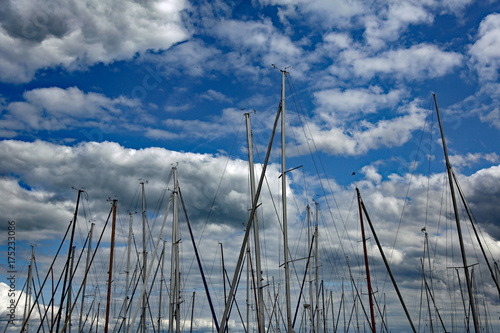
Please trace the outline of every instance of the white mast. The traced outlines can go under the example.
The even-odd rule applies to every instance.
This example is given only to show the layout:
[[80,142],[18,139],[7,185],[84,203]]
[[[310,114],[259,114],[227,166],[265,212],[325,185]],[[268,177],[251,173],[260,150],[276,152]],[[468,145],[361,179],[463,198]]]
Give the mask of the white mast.
[[[142,275],[143,287],[145,286],[146,282],[147,257],[146,244],[146,216],[145,199],[144,182],[141,182],[142,192],[142,213],[143,233],[142,237],[143,243],[143,256]],[[141,328],[142,333],[146,333],[146,316],[147,296],[148,295],[144,294],[142,300]]]
[[286,304],[287,322],[288,328],[287,332],[291,333],[293,332],[292,321],[290,294],[289,268],[288,247],[287,215],[286,192],[286,177],[285,140],[285,75],[289,73],[285,70],[281,70],[282,74],[281,106],[281,131],[282,165],[282,191],[283,225],[284,249],[285,282],[286,296]]
[[474,327],[475,327],[475,332],[480,332],[479,321],[476,310],[476,306],[473,293],[472,286],[471,278],[469,274],[469,269],[467,261],[461,228],[454,188],[453,181],[451,164],[450,164],[448,156],[447,148],[442,125],[436,96],[437,95],[433,94],[434,99],[438,118],[445,158],[449,182],[456,223],[459,242],[465,274],[468,292],[470,306],[472,314]]
[[[258,316],[259,330],[260,333],[265,333],[264,305],[264,300],[262,282],[262,276],[260,252],[259,229],[258,224],[258,220],[257,215],[254,215],[253,226],[254,233],[255,253],[256,270],[257,280]],[[253,147],[251,127],[250,117],[250,113],[245,113],[247,134],[249,167],[250,177],[251,200],[254,201],[255,197],[255,179],[254,170]]]
[[[313,313],[314,315],[313,298],[313,290],[312,286],[313,282],[312,277],[312,267],[311,263],[309,263],[308,267],[309,281],[309,307],[310,321],[311,333],[315,332],[314,322]],[[310,209],[310,205],[308,204],[306,208],[307,212],[307,217],[308,239],[308,247],[306,248],[310,249],[311,247],[311,232]],[[310,254],[309,250],[307,254]],[[310,262],[310,258],[308,258],[309,262]]]
[[128,323],[129,321],[127,320],[129,303],[128,304],[129,298],[129,294],[130,272],[130,267],[131,245],[132,237],[133,227],[132,229],[133,223],[133,213],[129,212],[129,230],[128,239],[127,254],[126,279],[125,292],[124,313],[123,319],[124,331],[128,331]]
[[[315,285],[316,303],[315,305],[317,322],[316,327],[317,332],[320,332],[320,325],[319,304],[319,291],[318,284],[319,280],[318,275],[318,266],[319,268],[318,261],[318,204],[319,203],[315,202],[315,228],[314,232],[315,250]],[[323,284],[323,289],[321,290],[324,290],[324,286]],[[324,304],[324,299],[323,302]]]
[[173,199],[173,215],[172,238],[171,269],[170,302],[169,325],[169,333],[173,333],[174,321],[175,316],[175,320],[176,332],[180,332],[180,282],[179,259],[179,246],[178,215],[178,191],[177,168],[173,167],[174,184]]

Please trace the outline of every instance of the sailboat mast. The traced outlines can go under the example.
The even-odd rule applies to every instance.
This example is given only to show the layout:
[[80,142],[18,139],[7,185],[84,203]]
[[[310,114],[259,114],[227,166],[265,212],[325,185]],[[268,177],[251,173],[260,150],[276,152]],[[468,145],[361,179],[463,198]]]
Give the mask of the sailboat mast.
[[[143,288],[147,280],[146,279],[147,258],[146,245],[146,216],[145,199],[145,195],[144,182],[141,182],[142,194],[142,224],[143,228],[142,232],[143,250],[143,259],[142,276]],[[142,303],[141,326],[141,332],[144,333],[146,332],[146,316],[147,296],[145,293],[143,296]]]
[[[264,300],[262,282],[262,276],[260,252],[260,245],[259,234],[258,219],[256,214],[253,222],[254,236],[255,254],[255,258],[257,281],[257,290],[259,326],[259,333],[265,333],[264,307]],[[255,181],[254,168],[253,147],[251,127],[250,117],[250,113],[245,113],[247,134],[248,152],[249,165],[250,181],[251,197],[252,203],[255,198]]]
[[[77,219],[79,204],[81,193],[84,191],[80,189],[79,191],[78,189],[77,200],[74,215],[72,223],[73,223],[68,253],[68,259],[67,257],[65,276],[62,289],[61,296],[60,306],[63,307],[64,300],[65,296],[66,285],[68,276],[69,261],[70,261],[73,244],[75,229]],[[60,314],[57,319],[56,332],[59,332],[59,328],[62,315],[62,311],[59,311]],[[70,274],[70,278],[71,280],[71,276]]]
[[437,95],[433,94],[434,99],[438,118],[445,158],[452,200],[459,241],[461,252],[462,260],[464,267],[470,305],[473,318],[474,327],[476,332],[480,332],[479,323],[474,298],[472,287],[471,279],[469,273],[469,269],[465,252],[465,250],[458,211],[453,182],[452,170],[449,160],[445,138],[441,120],[436,96]]
[[[84,307],[84,303],[86,287],[86,278],[83,282],[83,286],[81,304],[79,321],[79,325],[78,332],[81,333],[82,329],[82,320]],[[89,242],[87,252],[86,262],[85,271],[88,271],[90,257],[91,255],[90,250],[91,252],[91,246],[93,233],[94,223],[91,223],[91,226],[89,234]]]
[[127,316],[128,318],[129,298],[129,294],[130,272],[130,265],[131,247],[133,224],[133,216],[131,212],[129,214],[129,229],[127,249],[126,279],[125,292],[124,313],[123,320],[124,332],[128,331],[128,323]]
[[163,241],[163,246],[161,256],[162,263],[161,261],[160,283],[160,292],[159,297],[158,316],[158,332],[161,332],[160,327],[161,329],[161,319],[162,299],[162,293],[164,281],[164,272],[165,252],[165,247],[166,241]]
[[[309,309],[311,333],[315,333],[314,320],[313,296],[313,292],[312,283],[313,285],[312,276],[312,265],[308,265],[309,285]],[[308,248],[311,250],[312,245],[311,242],[311,232],[310,209],[310,205],[308,204],[306,208],[307,212],[307,217],[308,239]],[[310,253],[311,251],[309,251],[309,259],[307,260],[310,260]]]
[[293,332],[292,321],[290,293],[289,265],[288,250],[288,241],[287,218],[286,188],[287,184],[286,179],[286,174],[285,139],[285,75],[288,74],[285,70],[281,70],[282,74],[281,104],[281,133],[282,167],[282,197],[283,221],[284,253],[285,281],[286,303],[287,326],[288,326],[287,332]]
[[[319,282],[318,271],[319,266],[318,261],[318,225],[318,207],[319,203],[315,202],[315,226],[314,230],[315,250],[315,291],[316,297],[315,310],[317,322],[316,321],[316,326],[317,332],[320,332],[320,315],[319,306],[319,291],[318,286]],[[324,287],[323,282],[322,285],[322,292],[323,294]],[[324,295],[323,297],[323,312],[324,310]]]
[[28,275],[26,287],[26,297],[24,310],[23,319],[23,323],[25,323],[25,333],[29,332],[29,323],[26,318],[27,313],[27,309],[31,309],[31,303],[32,283],[33,279],[32,275],[32,271],[34,255],[34,245],[31,245],[32,249],[31,253],[30,264],[28,270]]
[[176,332],[180,332],[180,304],[179,300],[180,294],[180,282],[179,259],[179,244],[178,219],[178,191],[177,168],[173,166],[173,179],[174,183],[173,200],[173,214],[172,237],[172,250],[171,257],[172,255],[171,270],[171,284],[170,291],[171,295],[170,302],[169,325],[169,333],[173,333],[174,321],[175,316],[175,320]]
[[117,200],[115,199],[112,203],[113,207],[112,228],[111,234],[110,257],[108,277],[107,299],[106,310],[106,317],[105,322],[104,333],[108,333],[109,319],[110,305],[111,291],[112,275],[114,247],[115,230],[116,222],[116,212]]
[[372,327],[372,333],[376,333],[375,317],[374,312],[373,303],[373,299],[369,267],[368,257],[367,253],[366,240],[364,228],[363,217],[363,213],[361,205],[361,199],[359,189],[356,188],[358,201],[360,220],[362,236],[364,256],[365,260],[365,265],[367,278],[367,282],[369,301],[371,317]]
[[[73,274],[74,260],[76,246],[73,246],[70,264],[70,280],[68,286],[67,307],[67,311],[70,311],[67,315],[66,321],[68,321],[68,332],[71,333],[71,325],[72,327],[71,318],[71,312],[69,309],[71,309],[72,299],[71,301],[72,293],[72,279],[74,272]],[[63,328],[63,332],[65,331]]]

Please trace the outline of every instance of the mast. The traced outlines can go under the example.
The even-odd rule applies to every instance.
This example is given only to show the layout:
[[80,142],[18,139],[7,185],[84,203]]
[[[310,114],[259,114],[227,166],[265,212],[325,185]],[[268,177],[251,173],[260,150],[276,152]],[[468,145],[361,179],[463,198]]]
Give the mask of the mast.
[[193,294],[192,299],[193,297],[191,312],[190,329],[190,333],[192,333],[192,329],[194,317],[194,309],[195,297],[195,293],[196,293],[194,290]]
[[[143,287],[145,287],[146,281],[147,256],[146,245],[146,216],[145,199],[144,182],[141,182],[142,194],[142,224],[143,228],[142,232],[143,250],[143,258],[142,277]],[[146,316],[147,296],[148,295],[144,294],[142,300],[141,328],[141,333],[146,333]]]
[[368,294],[369,298],[369,303],[370,307],[372,332],[376,333],[375,318],[373,306],[373,294],[372,290],[371,283],[368,258],[366,244],[366,240],[364,228],[363,217],[363,213],[361,205],[361,198],[360,193],[358,188],[356,188],[358,201],[360,220],[362,236],[364,254],[367,279]]
[[[84,305],[84,301],[86,288],[86,278],[83,283],[82,297],[81,302],[78,333],[81,333],[82,329],[82,321]],[[85,271],[87,271],[89,266],[90,255],[92,239],[94,224],[95,223],[91,223],[91,226],[89,234],[89,242],[87,252],[86,262]]]
[[[258,219],[256,214],[253,221],[255,253],[255,258],[257,281],[257,295],[258,303],[257,307],[259,320],[259,333],[265,333],[264,307],[264,300],[262,282],[262,274],[260,252],[260,245],[259,234]],[[253,147],[251,127],[250,117],[250,113],[245,113],[247,134],[248,151],[250,182],[251,195],[252,203],[255,198],[255,181],[254,168]]]
[[[308,273],[309,275],[309,298],[310,304],[309,308],[310,320],[311,333],[315,333],[314,320],[313,296],[313,292],[312,283],[313,285],[312,276],[312,265],[309,265]],[[308,238],[308,247],[310,248],[312,247],[311,240],[311,233],[310,231],[311,227],[310,214],[310,205],[308,204],[306,208],[307,212],[307,216]],[[310,252],[309,254],[309,259],[310,257]]]
[[246,245],[249,236],[250,230],[257,206],[257,201],[259,198],[266,172],[276,129],[280,114],[281,108],[279,108],[274,122],[273,127],[271,138],[269,143],[259,181],[256,191],[256,196],[252,203],[252,209],[247,223],[247,227],[245,233],[236,266],[235,273],[232,280],[230,287],[229,299],[225,307],[220,326],[218,329],[219,333],[223,333],[226,327],[229,314],[230,307],[229,306],[232,302],[235,293],[238,277],[242,266],[244,253],[245,253]]
[[461,252],[462,260],[464,268],[470,305],[474,324],[475,332],[480,332],[479,322],[476,309],[472,287],[471,279],[469,273],[469,268],[467,262],[460,221],[454,189],[452,171],[451,165],[449,161],[446,143],[443,129],[438,106],[437,101],[436,94],[433,94],[434,99],[437,113],[438,119],[442,140],[443,147],[445,158],[448,177],[455,216],[457,230]]
[[[71,294],[72,288],[72,278],[74,274],[73,270],[74,262],[75,250],[76,246],[73,246],[72,251],[72,253],[70,265],[70,281],[68,285],[67,307],[67,311],[71,308],[72,300],[71,302],[72,292]],[[71,333],[71,325],[72,327],[71,318],[71,310],[67,315],[66,321],[69,321],[68,330],[69,333]]]
[[175,320],[176,332],[180,332],[180,304],[179,300],[180,294],[180,283],[179,260],[179,246],[178,215],[178,191],[177,168],[173,167],[174,184],[173,199],[173,215],[172,236],[171,271],[170,302],[169,325],[169,333],[173,333],[174,321],[175,316]]
[[[30,264],[28,270],[28,275],[26,293],[26,298],[24,311],[23,318],[23,322],[27,321],[26,317],[27,311],[27,309],[31,309],[31,304],[32,296],[31,298],[32,288],[32,283],[33,279],[32,274],[33,270],[34,250],[34,245],[31,245],[32,250],[31,253]],[[30,323],[26,322],[25,327],[25,332],[28,333],[29,331],[29,324]]]
[[112,228],[111,234],[110,257],[108,277],[107,299],[105,323],[104,332],[108,333],[109,320],[110,302],[111,293],[112,273],[113,264],[114,244],[115,233],[116,217],[116,209],[117,201],[115,198],[112,203],[113,207]]
[[[70,261],[73,244],[75,229],[77,218],[80,197],[83,190],[79,189],[78,192],[77,196],[77,200],[74,214],[72,222],[73,223],[69,247],[67,260],[66,263],[66,267],[65,276],[62,289],[61,296],[60,306],[63,307],[64,300],[65,296],[66,285],[68,276],[69,261]],[[57,321],[56,332],[59,332],[59,328],[62,315],[62,311],[59,311],[60,315],[58,316]],[[71,280],[71,275],[70,278]]]
[[[315,202],[315,222],[314,237],[313,235],[315,242],[315,288],[316,300],[315,309],[317,322],[316,325],[317,332],[320,332],[320,326],[319,303],[319,295],[318,282],[319,284],[318,269],[319,266],[318,261],[318,225],[318,207],[319,203]],[[324,285],[322,281],[323,308],[323,312],[324,310]]]
[[161,265],[160,280],[160,292],[159,297],[158,316],[158,332],[161,332],[160,327],[161,329],[161,318],[162,298],[162,294],[164,279],[164,273],[163,275],[164,270],[165,252],[165,245],[166,241],[163,241],[163,246],[161,256],[162,261]]
[[410,316],[409,312],[403,299],[397,284],[390,268],[389,263],[386,257],[380,242],[374,228],[366,208],[363,201],[361,197],[358,189],[357,189],[360,200],[361,205],[364,212],[374,238],[385,265],[390,277],[397,294],[406,316],[413,332],[415,333],[417,332],[415,328],[412,320]]
[[127,252],[126,281],[125,290],[126,296],[125,294],[124,311],[123,322],[125,330],[126,332],[128,329],[128,324],[127,317],[129,310],[128,312],[129,303],[128,305],[129,295],[130,272],[130,262],[131,248],[133,219],[133,215],[130,211],[129,216],[129,230],[128,239]]
[[286,303],[287,326],[288,326],[287,332],[291,333],[293,332],[292,321],[290,293],[289,269],[288,246],[287,214],[286,193],[286,188],[287,184],[286,179],[286,167],[285,144],[285,75],[289,73],[284,70],[280,70],[282,73],[281,104],[281,134],[282,166],[282,172],[281,176],[282,184],[282,197],[283,221],[284,253],[285,281]]

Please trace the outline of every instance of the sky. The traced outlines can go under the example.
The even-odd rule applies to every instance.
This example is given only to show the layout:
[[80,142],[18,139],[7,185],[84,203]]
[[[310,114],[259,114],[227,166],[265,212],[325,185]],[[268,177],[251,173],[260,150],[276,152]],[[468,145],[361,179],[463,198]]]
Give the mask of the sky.
[[[333,309],[359,310],[358,328],[368,325],[351,293],[342,298],[342,287],[350,291],[357,282],[365,308],[368,300],[355,188],[358,187],[414,320],[420,332],[428,332],[437,315],[420,309],[425,228],[429,238],[429,256],[437,305],[449,330],[464,331],[464,315],[458,285],[460,271],[448,268],[462,266],[433,94],[439,105],[451,163],[479,227],[491,264],[500,258],[500,1],[379,0],[254,0],[250,1],[112,0],[2,0],[0,8],[0,209],[2,222],[0,282],[8,283],[8,221],[15,221],[17,288],[24,282],[33,244],[41,276],[45,276],[74,211],[78,189],[84,189],[77,228],[76,251],[80,254],[92,222],[101,233],[113,199],[118,199],[117,280],[122,283],[130,212],[137,246],[142,246],[140,183],[145,183],[150,239],[147,246],[152,254],[172,188],[171,167],[177,167],[180,187],[216,301],[217,316],[223,316],[223,292],[220,265],[222,243],[228,275],[232,278],[251,206],[244,113],[250,113],[257,178],[260,174],[281,98],[282,70],[286,70],[286,168],[287,182],[290,252],[296,260],[293,285],[303,276],[307,252],[306,205],[312,206],[311,219],[319,221],[319,270],[326,292],[332,291]],[[263,188],[259,216],[266,293],[272,294],[273,276],[284,291],[281,219],[281,132],[278,127]],[[500,300],[474,236],[463,205],[459,203],[468,261],[474,268],[483,327],[499,331]],[[196,291],[196,302],[201,304],[193,324],[200,331],[211,330],[212,326],[184,217],[181,216],[182,268],[185,273],[183,319],[188,323],[191,292]],[[365,225],[377,301],[387,308],[387,327],[394,332],[410,331],[371,233]],[[96,267],[106,270],[110,232],[106,228]],[[169,259],[172,244],[170,217],[163,233]],[[103,276],[93,278],[93,285],[104,298]],[[230,323],[235,331],[243,329],[235,314]],[[245,307],[245,286],[238,292],[241,308]],[[297,286],[292,289],[292,304],[299,302]],[[8,312],[2,302],[2,328]],[[60,275],[65,259],[55,262]],[[69,241],[65,242],[61,252],[67,255]],[[81,279],[83,272],[80,265],[76,276]],[[492,315],[487,324],[484,313]],[[8,286],[0,285],[1,294]]]

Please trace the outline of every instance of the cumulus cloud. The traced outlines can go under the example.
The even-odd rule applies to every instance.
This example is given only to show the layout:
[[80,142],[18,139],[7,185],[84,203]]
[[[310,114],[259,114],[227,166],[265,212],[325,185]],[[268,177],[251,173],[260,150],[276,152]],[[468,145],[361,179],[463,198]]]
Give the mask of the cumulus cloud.
[[376,15],[368,15],[363,19],[365,26],[365,30],[364,35],[367,42],[373,49],[379,49],[386,46],[386,42],[391,42],[396,40],[400,37],[402,33],[406,31],[410,25],[425,23],[428,24],[433,22],[433,16],[428,10],[423,3],[414,3],[410,1],[404,1],[392,2],[388,2],[379,4],[381,8]]
[[400,80],[408,80],[408,81],[439,77],[447,74],[462,63],[462,57],[459,53],[453,52],[447,52],[440,49],[435,45],[429,44],[418,44],[406,49],[399,49],[386,51],[374,57],[364,57],[359,59],[355,59],[352,63],[353,70],[356,75],[365,78],[371,78],[377,75],[385,76],[390,75],[394,76]]
[[[309,125],[316,147],[325,153],[336,155],[351,155],[353,156],[366,154],[369,150],[375,150],[384,147],[398,147],[408,142],[412,137],[412,133],[423,126],[427,111],[418,106],[418,100],[403,106],[399,107],[396,116],[372,122],[362,119],[357,119],[347,122],[338,122],[334,113],[322,112],[320,119],[313,119]],[[306,147],[307,143],[299,139],[298,144],[302,151],[307,151]]]
[[[234,267],[248,213],[248,166],[245,161],[218,156],[170,151],[162,148],[128,149],[114,143],[86,143],[71,147],[42,142],[1,141],[0,153],[4,158],[0,159],[2,217],[6,220],[16,219],[21,241],[42,241],[60,234],[68,224],[73,212],[76,193],[71,187],[85,187],[80,225],[95,221],[97,230],[101,229],[110,207],[107,197],[118,197],[119,213],[118,244],[125,244],[127,237],[125,226],[129,220],[128,212],[140,210],[140,181],[147,181],[146,190],[148,222],[155,235],[165,206],[156,212],[153,203],[166,188],[167,197],[173,188],[168,184],[171,163],[178,163],[179,182],[190,220],[197,235],[204,234],[199,246],[206,261],[216,260],[218,242],[223,242],[227,267]],[[421,274],[419,262],[423,246],[423,235],[420,230],[426,224],[435,252],[435,270],[437,280],[444,275],[442,265],[449,250],[452,224],[441,222],[443,183],[447,182],[443,173],[427,176],[417,175],[392,175],[383,179],[373,164],[362,168],[366,178],[358,182],[362,196],[387,256],[392,258],[392,268],[397,280],[401,281],[404,295],[411,295],[419,290]],[[356,221],[357,207],[352,205],[354,191],[352,185],[335,187],[340,219],[331,221],[324,196],[316,199],[320,206],[320,228],[321,270],[330,283],[336,283],[334,277],[348,273],[343,256],[349,256],[353,273],[362,270],[362,250],[359,244],[359,225]],[[484,239],[494,257],[500,255],[500,244],[495,236],[497,211],[495,204],[485,205],[484,197],[496,198],[499,187],[490,185],[500,180],[499,166],[480,171],[469,177],[459,176],[473,209],[480,208]],[[266,268],[266,279],[278,275],[280,244],[273,238],[283,236],[268,192],[276,198],[281,194],[273,185],[280,175],[279,167],[272,164],[267,178],[272,187],[264,190],[259,218],[265,238]],[[297,188],[302,181],[289,174],[289,217],[292,253],[298,257],[306,255],[307,247],[304,242],[305,203],[304,197]],[[377,273],[379,286],[385,271],[371,236],[370,253],[373,271]],[[199,277],[192,271],[186,281],[186,286],[199,285]],[[191,260],[192,251],[187,240],[183,240],[184,259]],[[208,270],[207,274],[217,288],[220,282],[217,273]],[[140,239],[141,229],[136,220],[133,228],[135,237]],[[118,245],[116,258],[123,258],[126,252],[122,245]],[[470,237],[466,237],[466,248],[472,252],[474,245]],[[98,260],[96,269],[106,271],[106,264]],[[299,272],[304,269],[304,263],[296,262],[295,269]],[[123,282],[123,274],[117,273],[115,283]],[[445,262],[459,265],[459,257]],[[108,250],[105,244],[99,253],[106,256]],[[318,190],[320,185],[316,179],[313,187],[312,192]],[[405,191],[411,178],[411,191]],[[170,231],[165,231],[165,238],[169,239]],[[48,257],[41,253],[40,260]],[[83,274],[79,268],[78,279]],[[407,205],[404,193],[408,193]],[[324,259],[323,254],[332,254]],[[402,215],[404,223],[399,224]]]
[[470,47],[469,52],[472,65],[478,73],[480,79],[484,81],[496,81],[498,78],[498,74],[500,67],[500,56],[498,50],[500,46],[500,14],[490,14],[482,20],[480,24],[476,42]]
[[184,1],[163,0],[143,2],[84,1],[71,1],[62,3],[54,1],[23,0],[23,1],[5,1],[1,9],[0,34],[0,79],[5,82],[29,82],[38,71],[45,68],[60,66],[68,70],[81,69],[99,63],[110,63],[116,60],[130,59],[139,53],[149,50],[164,50],[176,43],[185,40],[189,34],[182,21],[182,12],[188,8],[188,4]]
[[120,96],[116,98],[109,98],[101,94],[92,92],[85,93],[75,86],[65,89],[57,87],[41,88],[27,91],[23,95],[24,101],[12,102],[5,106],[5,111],[0,121],[0,125],[6,137],[14,137],[23,133],[30,133],[42,130],[54,131],[88,127],[106,128],[110,130],[119,128],[118,123],[128,127],[126,120],[135,117],[139,119],[146,120],[142,115],[139,101]]
[[316,100],[322,113],[328,113],[331,117],[346,118],[350,118],[377,112],[379,109],[395,107],[407,93],[404,90],[398,89],[390,91],[385,95],[381,88],[376,86],[372,86],[368,88],[356,88],[341,90],[337,88],[319,91],[314,94]]
[[296,61],[302,54],[302,50],[287,36],[278,31],[273,25],[271,20],[266,19],[262,21],[249,21],[225,20],[219,23],[214,29],[216,36],[222,40],[223,44],[231,45],[235,49],[242,53],[249,53],[258,58],[262,66],[269,66],[272,64],[281,64],[300,63]]

